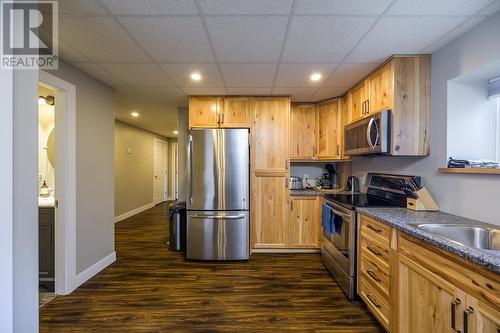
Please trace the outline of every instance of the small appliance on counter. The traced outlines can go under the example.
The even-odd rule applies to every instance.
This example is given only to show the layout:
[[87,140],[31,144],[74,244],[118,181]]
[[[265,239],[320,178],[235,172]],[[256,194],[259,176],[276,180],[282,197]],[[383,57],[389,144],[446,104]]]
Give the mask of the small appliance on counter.
[[329,189],[338,188],[337,176],[335,170],[334,166],[331,164],[326,164],[324,169],[322,173],[322,181],[321,181],[323,190],[324,189]]
[[349,176],[347,180],[347,190],[352,193],[355,193],[359,191],[359,182],[357,178],[353,176]]
[[299,190],[303,189],[303,181],[302,177],[292,176],[289,179],[289,186],[291,190]]

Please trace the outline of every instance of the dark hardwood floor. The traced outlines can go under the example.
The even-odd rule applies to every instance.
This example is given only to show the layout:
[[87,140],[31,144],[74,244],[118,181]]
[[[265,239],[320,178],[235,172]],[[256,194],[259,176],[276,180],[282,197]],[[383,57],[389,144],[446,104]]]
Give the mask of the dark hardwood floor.
[[60,297],[45,306],[40,313],[40,332],[265,332],[378,332],[383,330],[364,306],[348,302],[339,288],[321,264],[319,255],[313,254],[290,255],[282,254],[254,254],[249,262],[227,263],[185,262],[181,253],[172,252],[167,249],[167,205],[163,204],[116,224],[116,241],[117,261],[69,295]]

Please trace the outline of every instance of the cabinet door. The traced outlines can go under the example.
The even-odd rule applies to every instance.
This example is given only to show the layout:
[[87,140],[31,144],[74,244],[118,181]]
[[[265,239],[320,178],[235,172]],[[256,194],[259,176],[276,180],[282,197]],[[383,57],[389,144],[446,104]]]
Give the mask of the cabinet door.
[[289,178],[285,175],[272,175],[268,173],[261,174],[257,173],[252,175],[252,196],[251,209],[252,217],[251,221],[252,229],[252,248],[282,248],[286,247],[287,239],[287,227],[289,200],[289,190],[287,184]]
[[393,77],[392,62],[389,62],[378,70],[368,78],[369,92],[369,102],[367,108],[368,113],[374,113],[382,110],[389,109],[393,109],[393,102],[394,82]]
[[318,204],[319,199],[315,197],[292,197],[290,201],[290,216],[289,239],[289,248],[319,248],[320,234],[320,209]]
[[251,123],[250,118],[250,97],[224,97],[221,116],[221,127],[228,128],[249,128]]
[[365,117],[367,100],[366,93],[365,85],[364,80],[350,91],[350,101],[351,121],[353,122],[362,118]]
[[465,301],[465,293],[459,289],[417,264],[403,256],[399,255],[398,261],[399,287],[398,293],[399,297],[398,314],[398,332],[413,332],[417,333],[424,332],[454,332],[463,328],[463,305]]
[[316,154],[316,108],[315,104],[301,104],[297,105],[293,105],[291,111],[291,136],[290,159],[300,159],[311,160],[315,158]]
[[54,266],[55,260],[54,253],[55,249],[54,228],[54,208],[40,208],[39,211],[39,274],[40,278],[53,278],[55,273]]
[[339,159],[341,155],[340,139],[342,134],[341,125],[341,119],[337,100],[325,104],[321,104],[318,108],[318,128],[319,132],[318,141],[318,159]]
[[252,141],[251,145],[252,155],[252,172],[288,172],[289,164],[289,124],[290,102],[289,98],[254,98],[252,105],[252,126],[251,135]]
[[463,332],[476,333],[496,333],[500,332],[500,313],[496,310],[467,294],[466,299],[466,303],[464,311],[464,322]]
[[221,108],[221,97],[195,97],[191,96],[189,100],[189,128],[198,127],[202,127],[211,128],[218,127],[219,123]]

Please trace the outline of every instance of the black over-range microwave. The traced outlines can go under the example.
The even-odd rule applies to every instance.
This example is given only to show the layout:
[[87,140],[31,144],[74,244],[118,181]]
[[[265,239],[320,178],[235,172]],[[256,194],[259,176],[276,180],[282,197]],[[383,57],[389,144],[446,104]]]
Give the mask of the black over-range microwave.
[[344,129],[345,151],[345,155],[359,155],[382,154],[390,154],[391,124],[392,118],[392,114],[390,110],[384,110],[345,126]]

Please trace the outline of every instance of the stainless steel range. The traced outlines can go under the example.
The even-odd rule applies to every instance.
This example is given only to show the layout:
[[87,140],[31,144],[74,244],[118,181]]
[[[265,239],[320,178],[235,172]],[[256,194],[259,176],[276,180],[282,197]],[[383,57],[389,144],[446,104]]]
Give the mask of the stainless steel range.
[[323,235],[321,253],[322,251],[322,261],[350,300],[356,298],[355,286],[356,282],[357,230],[356,207],[406,207],[406,199],[422,186],[420,177],[369,173],[367,177],[368,188],[367,193],[341,194],[326,195],[322,210],[322,219]]

